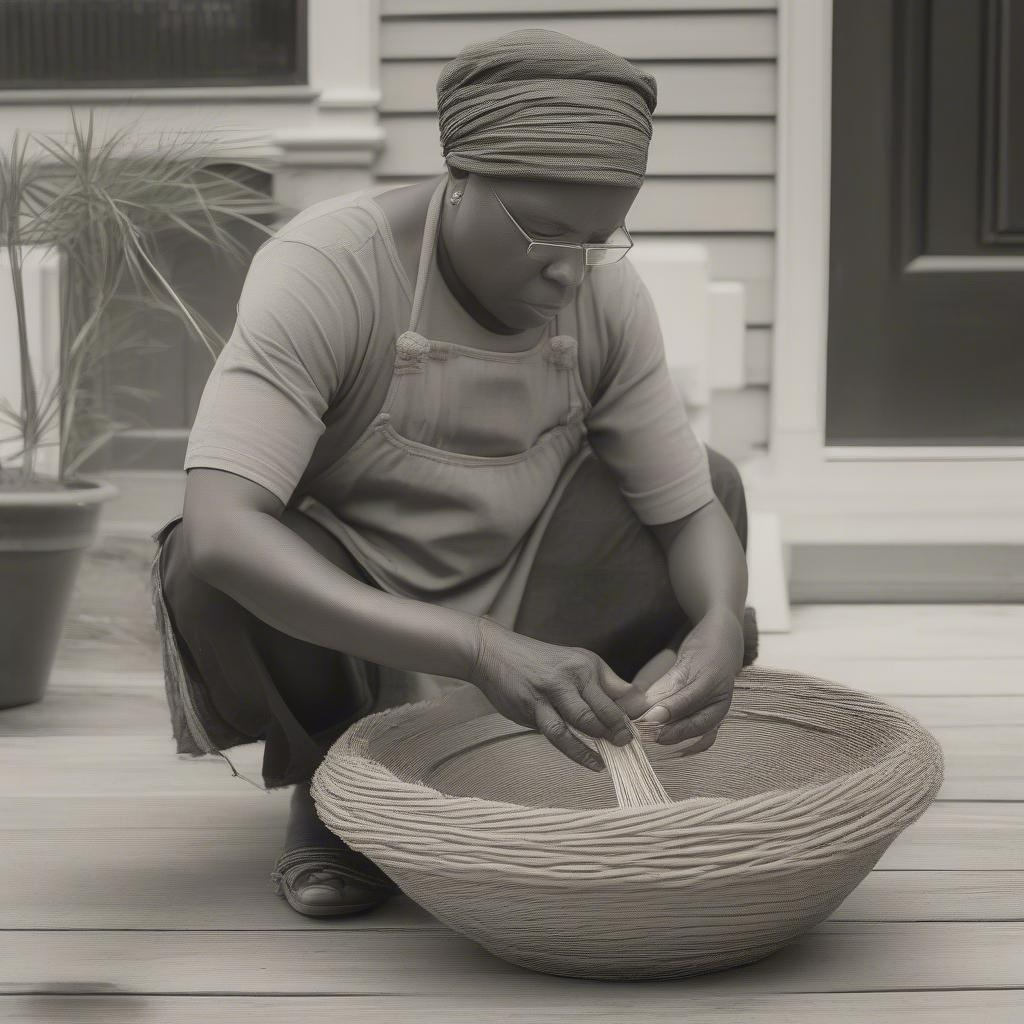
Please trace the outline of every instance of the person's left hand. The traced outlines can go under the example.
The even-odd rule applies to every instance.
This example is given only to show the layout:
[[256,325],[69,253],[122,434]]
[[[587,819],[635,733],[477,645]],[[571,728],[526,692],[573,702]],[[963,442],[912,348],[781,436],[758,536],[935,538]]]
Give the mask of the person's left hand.
[[706,749],[714,743],[718,727],[731,707],[735,678],[743,666],[744,638],[742,625],[730,610],[724,607],[711,609],[693,628],[680,646],[675,664],[646,690],[651,707],[636,721],[664,723],[655,740],[662,744],[671,744],[695,737],[702,737],[701,741],[687,747],[683,753],[690,754]]

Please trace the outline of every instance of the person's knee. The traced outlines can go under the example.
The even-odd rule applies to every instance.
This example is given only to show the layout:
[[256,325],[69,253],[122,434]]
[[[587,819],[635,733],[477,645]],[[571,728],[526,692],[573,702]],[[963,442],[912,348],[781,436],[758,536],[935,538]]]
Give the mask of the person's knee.
[[747,506],[744,485],[739,469],[728,457],[706,445],[713,491],[732,521],[745,552],[747,545]]

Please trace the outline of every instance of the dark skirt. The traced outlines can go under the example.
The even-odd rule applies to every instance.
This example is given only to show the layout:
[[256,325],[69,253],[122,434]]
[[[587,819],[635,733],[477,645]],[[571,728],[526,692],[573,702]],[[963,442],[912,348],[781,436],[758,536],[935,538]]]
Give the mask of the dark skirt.
[[[303,641],[274,629],[232,599],[190,573],[181,556],[178,515],[153,535],[157,548],[151,568],[151,593],[161,644],[166,693],[177,752],[190,755],[219,754],[242,779],[223,750],[258,740],[265,741],[262,771],[265,788],[272,789],[308,780],[335,740],[354,722],[376,709],[381,697],[381,668],[370,661]],[[517,632],[548,642],[596,651],[622,679],[632,680],[643,665],[665,648],[677,649],[691,627],[674,594],[663,549],[626,503],[607,468],[591,454],[573,475],[542,537],[514,626]],[[731,460],[708,447],[713,490],[733,522],[745,552],[747,543],[747,507],[740,474]],[[746,609],[744,666],[753,662],[757,652],[757,629],[753,609]],[[353,563],[359,579],[373,587],[377,584]]]

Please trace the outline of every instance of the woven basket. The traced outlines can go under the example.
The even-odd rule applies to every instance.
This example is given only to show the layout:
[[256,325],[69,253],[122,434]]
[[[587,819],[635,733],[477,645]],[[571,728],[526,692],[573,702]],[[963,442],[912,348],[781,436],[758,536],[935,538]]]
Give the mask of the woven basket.
[[750,665],[738,674],[731,709],[712,748],[689,757],[644,738],[627,746],[645,755],[671,802],[635,807],[618,806],[608,743],[598,742],[610,770],[594,773],[574,763],[540,735],[499,715],[479,690],[468,684],[433,699],[388,709],[359,720],[337,740],[313,777],[311,790],[320,818],[338,835],[378,864],[403,891],[445,924],[514,964],[556,975],[625,980],[682,977],[747,964],[773,953],[832,914],[872,868],[895,837],[926,810],[942,783],[943,753],[931,734],[911,715],[875,697],[840,684],[792,672]]

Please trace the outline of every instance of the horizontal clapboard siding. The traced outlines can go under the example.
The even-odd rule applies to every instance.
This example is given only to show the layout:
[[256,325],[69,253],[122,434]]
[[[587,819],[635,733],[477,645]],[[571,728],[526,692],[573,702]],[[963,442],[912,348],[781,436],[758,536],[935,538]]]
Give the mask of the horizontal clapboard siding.
[[[500,15],[508,14],[509,0],[382,0],[381,7],[384,14],[394,17],[405,15],[480,15],[490,13]],[[719,11],[776,10],[776,0],[635,0],[627,5],[632,12],[703,10]],[[515,7],[524,13],[575,13],[588,14],[607,11],[621,11],[627,6],[622,0],[530,0],[517,0]]]
[[378,183],[405,185],[444,172],[436,113],[436,82],[443,66],[465,45],[527,27],[545,28],[579,38],[619,53],[657,78],[659,96],[645,182],[627,220],[634,237],[671,237],[704,245],[709,253],[712,279],[742,282],[745,289],[746,340],[745,348],[746,388],[713,394],[711,443],[736,458],[767,445],[774,287],[777,59],[776,0],[562,0],[513,3],[509,0],[381,0],[381,121],[388,140],[374,169]]
[[[675,116],[708,117],[767,117],[775,119],[776,65],[774,60],[759,60],[698,62],[636,61],[637,65],[657,79],[659,92],[655,118]],[[436,111],[435,85],[445,61],[427,59],[385,63],[381,70],[382,103],[380,109],[383,114],[432,113]]]
[[[657,119],[655,132],[648,151],[647,180],[663,176],[770,177],[774,174],[775,149],[774,120],[770,118],[691,118],[674,117]],[[416,114],[394,114],[387,117],[388,144],[375,168],[377,175],[388,176],[408,174],[428,176],[443,170],[443,157],[439,141],[436,111],[427,116]]]
[[[739,234],[772,232],[774,223],[774,182],[770,177],[759,180],[708,177],[704,178],[652,178],[648,176],[631,209],[626,222],[632,235],[657,233],[660,237],[698,232],[724,232]],[[439,160],[435,170],[426,174],[376,175],[377,181],[397,185],[409,184],[443,171],[443,163]],[[385,149],[400,145],[397,140],[388,139]],[[378,168],[386,158],[382,155]]]
[[[467,3],[465,16],[441,17],[424,15],[417,4],[408,8],[416,13],[398,17],[390,15],[388,3],[382,10],[381,49],[383,59],[410,59],[439,58],[447,60],[468,44],[528,27],[539,27],[573,36],[616,52],[632,61],[657,60],[775,59],[776,53],[776,15],[773,10],[747,11],[696,12],[684,10],[653,12],[625,1],[614,11],[588,14],[581,5],[580,14],[558,14],[558,6],[520,16],[473,16]],[[505,9],[514,7],[510,0]]]

